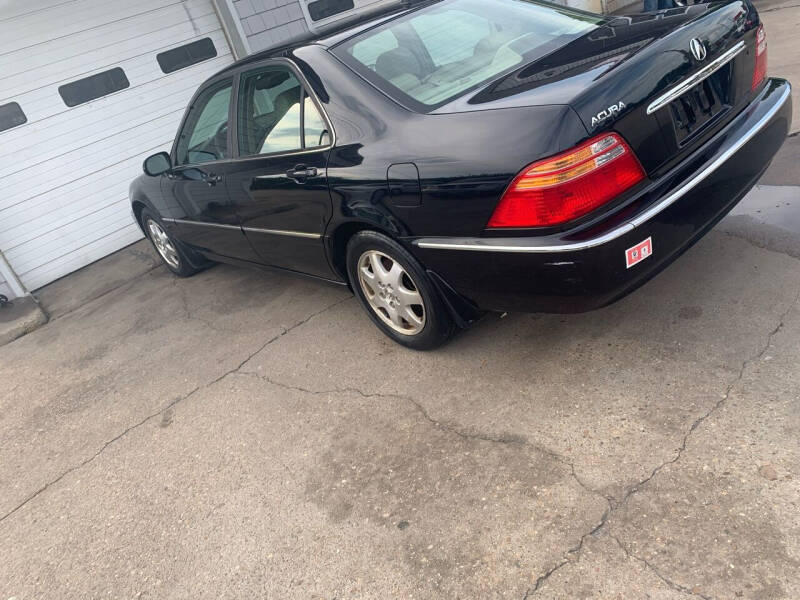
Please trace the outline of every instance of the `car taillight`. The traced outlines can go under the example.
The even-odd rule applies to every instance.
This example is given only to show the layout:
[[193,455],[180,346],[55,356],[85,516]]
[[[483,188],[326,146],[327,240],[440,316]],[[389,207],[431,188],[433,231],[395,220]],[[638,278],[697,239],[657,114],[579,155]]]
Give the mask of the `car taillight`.
[[645,174],[636,157],[621,137],[616,134],[610,133],[593,138],[569,151],[527,166],[512,182],[500,200],[487,226],[491,228],[555,226],[573,220],[612,200],[645,178]]
[[755,63],[751,87],[751,90],[755,90],[761,82],[765,79],[767,70],[767,44],[765,31],[763,25],[759,25],[756,34]]

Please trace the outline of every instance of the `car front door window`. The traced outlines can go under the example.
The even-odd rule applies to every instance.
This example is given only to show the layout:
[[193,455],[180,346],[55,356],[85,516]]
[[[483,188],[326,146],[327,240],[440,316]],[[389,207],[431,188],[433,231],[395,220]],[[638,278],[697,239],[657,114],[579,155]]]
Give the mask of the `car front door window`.
[[178,141],[176,156],[178,165],[191,164],[198,164],[225,159],[230,156],[228,145],[228,119],[232,85],[230,80],[213,85],[201,93],[190,110]]

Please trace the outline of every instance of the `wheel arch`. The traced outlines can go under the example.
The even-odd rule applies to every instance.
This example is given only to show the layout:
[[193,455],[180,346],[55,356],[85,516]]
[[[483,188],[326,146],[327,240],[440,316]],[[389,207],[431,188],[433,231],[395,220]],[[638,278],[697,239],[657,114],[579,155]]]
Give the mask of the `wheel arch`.
[[[371,222],[365,221],[348,221],[338,225],[330,235],[326,237],[331,265],[334,270],[347,284],[349,288],[353,291],[347,274],[346,261],[347,244],[354,235],[361,231],[374,231],[383,234],[404,246],[390,231]],[[422,265],[428,274],[435,288],[442,298],[447,309],[459,327],[466,328],[481,317],[483,313],[470,301],[459,294],[436,273],[427,269]]]
[[361,231],[376,231],[394,239],[392,232],[371,222],[365,221],[355,220],[341,223],[326,237],[328,249],[328,253],[331,266],[336,274],[344,280],[349,286],[350,284],[346,266],[346,257],[347,245],[350,239],[356,234]]
[[142,221],[142,212],[147,206],[145,203],[138,199],[132,201],[131,206],[131,210],[135,220],[140,229],[142,233],[146,235]]

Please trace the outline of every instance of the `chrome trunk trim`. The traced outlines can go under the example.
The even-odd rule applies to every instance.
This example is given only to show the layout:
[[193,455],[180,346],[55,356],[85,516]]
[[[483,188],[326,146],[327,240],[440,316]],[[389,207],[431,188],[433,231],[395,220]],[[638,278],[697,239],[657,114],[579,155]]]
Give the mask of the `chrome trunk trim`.
[[744,41],[740,41],[716,59],[686,79],[657,98],[648,106],[646,111],[648,115],[667,105],[693,87],[710,76],[730,61],[736,56],[744,50],[746,46]]

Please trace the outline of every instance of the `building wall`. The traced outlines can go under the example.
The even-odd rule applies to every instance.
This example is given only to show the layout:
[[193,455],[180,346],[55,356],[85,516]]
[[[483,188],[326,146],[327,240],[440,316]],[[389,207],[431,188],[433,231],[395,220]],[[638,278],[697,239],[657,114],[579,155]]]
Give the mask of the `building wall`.
[[252,52],[258,51],[267,47],[285,42],[293,38],[306,34],[309,30],[305,20],[299,0],[234,0],[233,4],[241,22],[242,28]]

